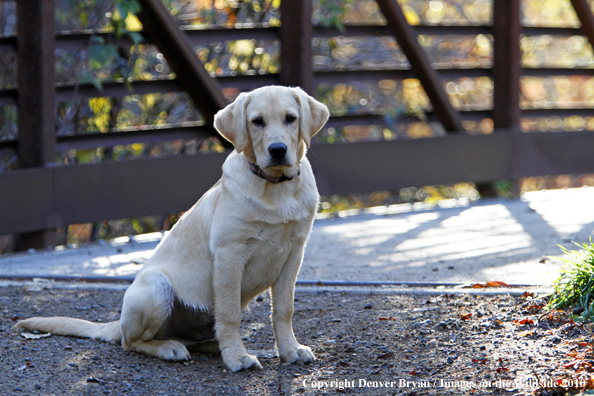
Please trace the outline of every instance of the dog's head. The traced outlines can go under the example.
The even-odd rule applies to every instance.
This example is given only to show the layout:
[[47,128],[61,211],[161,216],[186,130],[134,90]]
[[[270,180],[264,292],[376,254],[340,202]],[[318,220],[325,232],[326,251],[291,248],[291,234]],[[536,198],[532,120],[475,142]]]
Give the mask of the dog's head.
[[223,137],[233,143],[237,152],[241,153],[264,170],[278,170],[290,177],[296,176],[299,171],[299,166],[312,137],[321,129],[328,119],[329,111],[325,105],[317,101],[299,88],[291,88],[279,86],[267,86],[255,90],[249,93],[241,93],[235,101],[215,115],[214,126]]

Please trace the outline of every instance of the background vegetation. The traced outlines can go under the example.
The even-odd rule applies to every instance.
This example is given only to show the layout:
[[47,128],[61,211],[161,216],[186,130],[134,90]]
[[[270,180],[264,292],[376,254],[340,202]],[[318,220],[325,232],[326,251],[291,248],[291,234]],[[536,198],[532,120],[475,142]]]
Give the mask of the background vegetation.
[[[57,50],[55,67],[57,84],[91,83],[97,87],[97,98],[80,100],[75,92],[71,99],[57,103],[57,135],[64,135],[124,131],[146,125],[170,125],[201,122],[202,118],[185,93],[131,94],[121,99],[101,96],[101,87],[106,81],[168,79],[174,77],[165,59],[156,47],[142,42],[140,34],[141,24],[134,15],[138,10],[135,0],[56,0],[56,32],[107,31],[129,36],[136,44],[121,48],[104,42],[96,35],[84,50]],[[424,113],[432,107],[417,79],[379,81],[378,83],[355,81],[337,84],[320,84],[315,89],[316,97],[326,103],[335,115],[381,113],[388,126],[353,126],[325,129],[315,138],[318,144],[356,141],[428,138],[444,135],[440,123],[427,122]],[[280,0],[164,0],[165,4],[182,29],[243,26],[280,26]],[[393,37],[338,37],[313,39],[314,70],[407,69],[410,65]],[[239,40],[201,43],[194,49],[212,76],[274,73],[279,71],[280,43],[275,40]],[[557,76],[553,77],[522,77],[521,104],[522,108],[594,107],[594,77]],[[462,183],[454,186],[434,186],[352,195],[325,197],[320,210],[330,213],[352,208],[408,202],[434,203],[443,199],[475,200],[479,198],[474,185]],[[200,152],[221,151],[222,147],[216,138],[202,140],[180,140],[159,144],[135,144],[88,150],[75,150],[59,153],[56,160],[62,165],[176,155],[192,155]],[[491,0],[398,0],[410,24],[487,25],[491,22]],[[584,37],[558,37],[547,35],[521,38],[522,62],[525,67],[567,67],[594,68],[594,53]],[[491,67],[493,37],[481,34],[464,36],[420,36],[420,41],[435,68]],[[385,24],[375,0],[315,0],[313,18],[315,24],[343,29],[349,24]],[[179,214],[164,214],[159,217],[108,221],[96,224],[74,225],[61,232],[63,242],[76,243],[100,238],[165,229],[174,223]],[[522,23],[528,26],[578,27],[579,22],[568,0],[523,0],[522,5]],[[487,77],[444,80],[445,90],[456,109],[491,109],[493,82]],[[539,133],[551,130],[594,130],[594,116],[574,117],[522,118],[521,127],[524,132]],[[594,175],[528,178],[520,181],[520,190],[594,185]],[[0,52],[0,89],[15,88],[17,68],[14,54]],[[15,106],[5,106],[0,111],[0,140],[16,139],[18,133]],[[0,36],[15,35],[16,6],[14,1],[0,1]],[[465,121],[464,126],[470,134],[489,134],[493,132],[493,120],[486,118],[478,121]],[[0,172],[18,168],[17,158],[0,158]],[[509,182],[503,181],[495,184],[499,196],[510,196],[513,189]],[[239,89],[225,89],[224,94],[230,101],[240,93]],[[0,251],[9,249],[11,238],[0,238]],[[414,122],[401,122],[401,115],[417,117]]]

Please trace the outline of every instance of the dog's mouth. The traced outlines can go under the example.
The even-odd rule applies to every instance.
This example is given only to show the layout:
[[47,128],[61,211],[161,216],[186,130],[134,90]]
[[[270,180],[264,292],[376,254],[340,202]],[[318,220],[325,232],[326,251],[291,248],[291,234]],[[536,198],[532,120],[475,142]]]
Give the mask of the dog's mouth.
[[283,160],[272,160],[267,163],[267,164],[263,169],[277,170],[278,169],[279,170],[292,167],[292,164],[289,163]]

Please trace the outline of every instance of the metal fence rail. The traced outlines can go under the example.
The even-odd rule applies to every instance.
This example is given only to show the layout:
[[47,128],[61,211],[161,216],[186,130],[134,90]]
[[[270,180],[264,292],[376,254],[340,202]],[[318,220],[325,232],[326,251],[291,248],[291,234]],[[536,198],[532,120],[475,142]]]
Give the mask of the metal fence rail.
[[[215,135],[211,122],[213,114],[227,103],[220,89],[234,87],[246,90],[269,84],[298,85],[311,92],[316,84],[391,79],[419,78],[432,103],[433,111],[427,111],[428,121],[441,121],[448,136],[418,140],[403,140],[314,146],[309,156],[322,194],[361,192],[410,186],[464,181],[482,183],[500,179],[551,174],[594,173],[594,132],[519,133],[519,117],[593,116],[593,108],[519,109],[520,77],[525,76],[593,76],[594,69],[566,68],[522,68],[520,62],[519,35],[534,36],[544,35],[569,36],[582,34],[594,42],[594,19],[586,0],[572,0],[583,28],[521,27],[519,13],[519,0],[493,3],[493,26],[408,26],[395,0],[377,0],[388,22],[386,26],[346,26],[346,32],[311,25],[311,0],[292,1],[282,6],[281,27],[256,27],[196,29],[178,28],[160,0],[140,0],[143,10],[139,17],[143,23],[146,42],[158,45],[178,78],[132,82],[135,94],[186,91],[207,120],[207,124],[193,123],[69,136],[55,136],[54,102],[72,99],[74,91],[78,100],[100,96],[122,97],[130,95],[121,81],[106,82],[100,95],[91,84],[54,84],[53,65],[54,49],[85,49],[93,33],[120,45],[132,45],[107,34],[92,32],[53,34],[53,0],[17,1],[18,16],[28,24],[18,24],[17,36],[0,38],[0,52],[16,52],[19,65],[18,89],[0,90],[0,106],[18,105],[19,139],[0,141],[0,156],[18,155],[22,169],[0,173],[0,234],[21,233],[22,246],[38,247],[55,244],[51,230],[70,224],[175,212],[187,209],[220,176],[220,166],[227,154],[207,154],[84,165],[56,167],[53,161],[56,152],[135,143],[155,143],[180,139],[202,138]],[[414,67],[410,70],[350,70],[314,71],[311,60],[311,38],[340,36],[394,36]],[[194,44],[239,39],[279,40],[281,44],[281,73],[258,75],[210,76],[192,50]],[[494,38],[493,68],[432,69],[417,40],[417,35],[472,35],[491,34]],[[453,110],[440,80],[483,76],[494,78],[494,103],[492,109]],[[384,125],[383,114],[355,114],[331,117],[328,125],[334,127],[353,125]],[[462,130],[460,121],[493,118],[495,133],[487,136],[468,136]],[[77,186],[77,196],[66,194],[71,186]],[[414,121],[404,115],[398,122]]]

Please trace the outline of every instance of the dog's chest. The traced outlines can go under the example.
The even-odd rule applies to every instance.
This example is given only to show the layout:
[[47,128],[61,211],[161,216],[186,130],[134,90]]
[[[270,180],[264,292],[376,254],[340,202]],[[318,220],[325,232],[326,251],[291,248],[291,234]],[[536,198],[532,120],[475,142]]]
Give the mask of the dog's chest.
[[280,275],[284,267],[294,254],[299,255],[307,236],[309,230],[308,225],[301,222],[291,222],[286,224],[263,224],[258,226],[256,232],[246,241],[246,248],[250,253],[250,257],[244,269],[242,285],[242,294],[246,294],[259,293],[272,285]]

